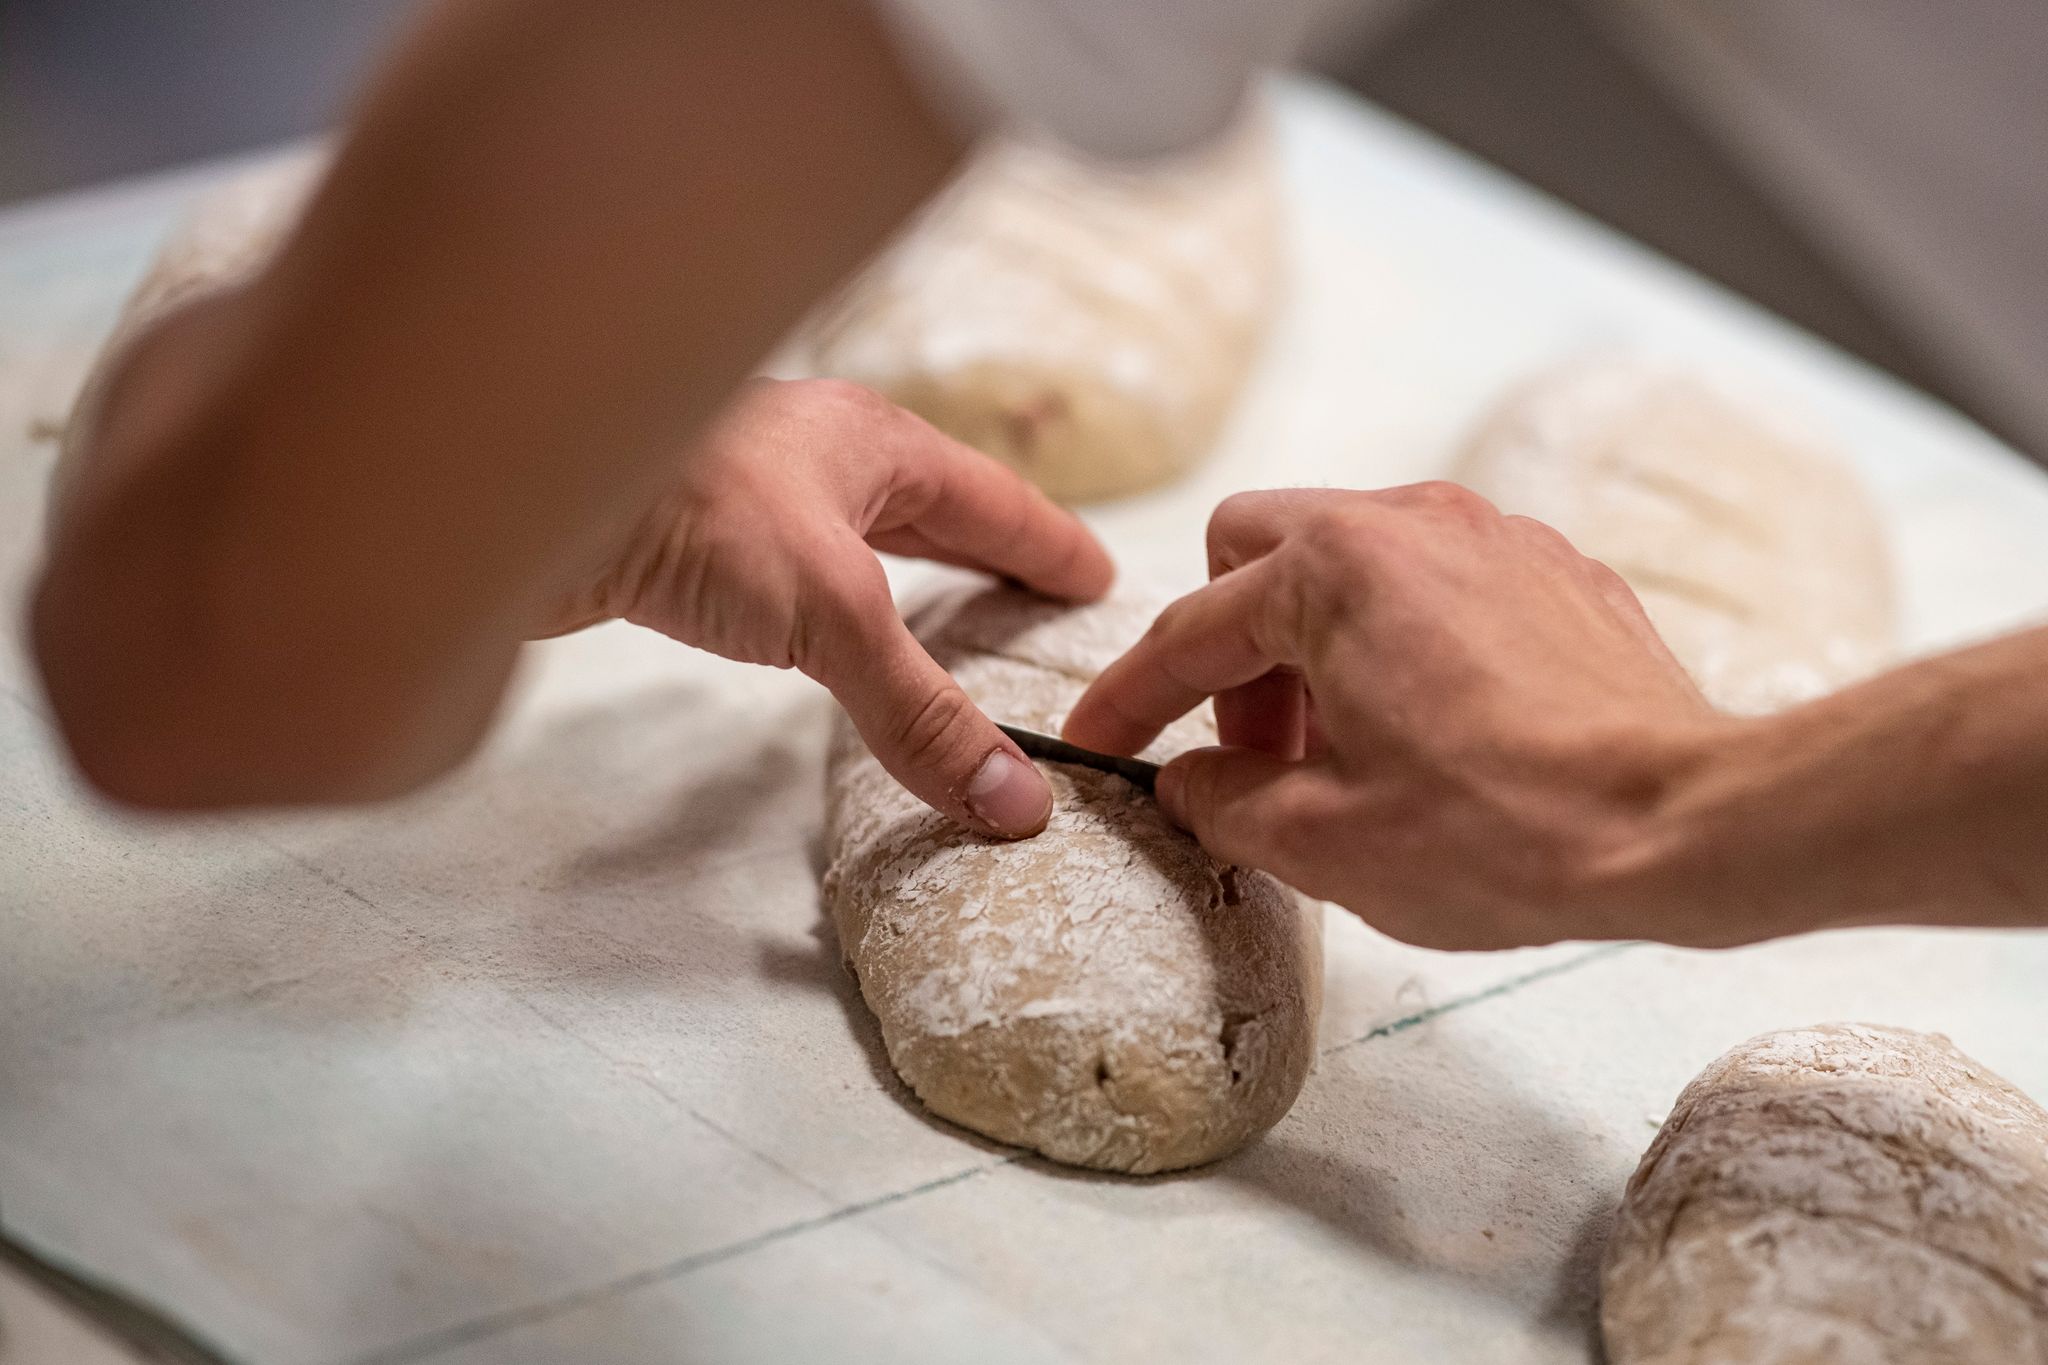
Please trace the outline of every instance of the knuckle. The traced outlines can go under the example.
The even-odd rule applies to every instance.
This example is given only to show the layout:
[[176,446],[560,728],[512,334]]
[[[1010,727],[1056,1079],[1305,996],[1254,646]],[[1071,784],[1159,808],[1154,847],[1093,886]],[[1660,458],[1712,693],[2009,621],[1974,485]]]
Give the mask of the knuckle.
[[1241,492],[1226,496],[1212,512],[1206,526],[1205,544],[1213,561],[1224,556],[1234,535],[1254,513],[1259,501],[1255,494]]
[[1491,504],[1484,498],[1465,486],[1450,480],[1430,480],[1412,486],[1417,500],[1446,511],[1461,512],[1474,512],[1491,509]]
[[893,419],[902,412],[898,405],[875,389],[852,381],[840,380],[837,384],[837,401],[854,413],[866,419],[874,420]]
[[1552,550],[1570,548],[1566,537],[1550,524],[1522,514],[1511,514],[1502,519],[1513,533],[1533,545]]
[[1311,519],[1300,542],[1301,553],[1293,559],[1292,572],[1286,575],[1304,601],[1334,589],[1339,594],[1375,569],[1385,537],[1386,527],[1375,524],[1371,511],[1357,505],[1341,504],[1317,511]]
[[1194,603],[1191,594],[1176,599],[1161,609],[1146,632],[1147,641],[1155,644],[1172,640],[1182,635],[1193,622]]
[[1406,510],[1437,519],[1454,521],[1474,526],[1499,517],[1499,511],[1488,499],[1465,486],[1449,480],[1432,480],[1389,491],[1388,496]]
[[795,381],[802,386],[801,393],[805,401],[832,411],[849,421],[868,423],[890,419],[899,411],[896,405],[874,389],[847,379],[830,377]]
[[1321,627],[1357,588],[1349,563],[1340,563],[1341,576],[1316,570],[1328,567],[1328,561],[1305,566],[1302,558],[1290,556],[1280,561],[1273,582],[1267,610],[1256,622],[1278,633],[1276,639],[1256,641],[1272,655],[1285,652],[1279,647],[1288,640],[1310,645],[1328,635]]
[[1584,570],[1594,584],[1602,591],[1612,596],[1625,597],[1633,601],[1636,595],[1632,587],[1622,575],[1605,562],[1582,555],[1580,560]]
[[822,678],[836,675],[844,654],[862,647],[853,642],[871,634],[877,623],[890,624],[898,619],[884,571],[871,555],[848,558],[842,566],[832,555],[815,559],[820,571],[812,574],[792,613],[799,633],[790,653],[795,666],[808,675]]
[[891,730],[889,741],[896,755],[909,766],[921,769],[942,769],[961,747],[963,724],[976,714],[973,704],[957,686],[945,686],[929,694],[918,707]]

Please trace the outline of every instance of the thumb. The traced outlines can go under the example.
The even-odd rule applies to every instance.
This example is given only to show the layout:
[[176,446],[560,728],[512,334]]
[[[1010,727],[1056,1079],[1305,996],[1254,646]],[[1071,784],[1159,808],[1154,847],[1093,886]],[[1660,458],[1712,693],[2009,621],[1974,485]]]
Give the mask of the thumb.
[[1222,862],[1266,870],[1293,884],[1305,870],[1293,867],[1291,850],[1301,847],[1303,828],[1313,823],[1326,776],[1318,762],[1291,762],[1255,749],[1219,746],[1192,750],[1179,755],[1163,767],[1157,778],[1156,796],[1168,816],[1195,836],[1209,854]]
[[1006,838],[1029,837],[1043,830],[1051,815],[1052,795],[1044,776],[988,718],[913,637],[892,609],[880,637],[848,640],[843,665],[811,673],[833,693],[883,767],[917,797],[950,818],[980,832]]

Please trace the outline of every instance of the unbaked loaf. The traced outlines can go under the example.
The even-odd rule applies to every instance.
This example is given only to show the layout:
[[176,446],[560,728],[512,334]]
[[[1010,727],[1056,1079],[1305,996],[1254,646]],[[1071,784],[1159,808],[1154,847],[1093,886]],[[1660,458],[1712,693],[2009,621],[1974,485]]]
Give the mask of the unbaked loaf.
[[[1054,790],[1054,815],[1042,835],[1015,843],[982,838],[953,825],[902,790],[843,722],[829,759],[826,905],[896,1071],[932,1112],[972,1130],[1073,1165],[1140,1174],[1191,1166],[1224,1156],[1280,1120],[1310,1069],[1321,990],[1320,909],[1264,874],[1217,864],[1127,780],[1075,766],[1041,764]],[[992,717],[1053,732],[1088,680],[1143,632],[1159,604],[1129,599],[1065,610],[1011,590],[996,590],[928,612],[916,622],[921,637]],[[1155,749],[1155,755],[1214,741],[1205,721],[1183,720]]]
[[1074,503],[1131,494],[1178,477],[1209,449],[1242,386],[1275,309],[1280,283],[1278,191],[1268,128],[1257,116],[1219,146],[1179,163],[1137,171],[1095,165],[1043,144],[999,139],[979,152],[962,177],[889,249],[801,331],[801,367],[871,386],[950,434],[1018,468],[1056,499]]
[[1866,1025],[1834,1024],[1763,1035],[1732,1049],[1688,1085],[1630,1182],[1607,1249],[1602,1279],[1602,1324],[1611,1365],[2036,1365],[2048,1360],[2048,1113],[1940,1036]]
[[1538,378],[1505,400],[1473,439],[1453,476],[1502,508],[1554,526],[1586,554],[1611,566],[1630,584],[1673,651],[1716,705],[1744,714],[1773,710],[1834,689],[1882,666],[1895,646],[1890,562],[1880,522],[1856,477],[1832,454],[1759,404],[1676,366],[1624,357],[1585,359]]

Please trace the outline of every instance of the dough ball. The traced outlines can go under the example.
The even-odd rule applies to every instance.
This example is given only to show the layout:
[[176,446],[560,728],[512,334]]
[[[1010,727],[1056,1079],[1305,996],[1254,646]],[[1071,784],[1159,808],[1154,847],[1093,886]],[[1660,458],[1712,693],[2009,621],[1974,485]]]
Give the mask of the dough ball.
[[1628,1185],[1603,1264],[1602,1324],[1611,1365],[2037,1365],[2048,1358],[2048,1113],[1938,1035],[1854,1023],[1764,1034],[1725,1053],[1687,1087]]
[[[1065,765],[1044,765],[1056,803],[1049,829],[1031,841],[997,842],[960,830],[900,789],[843,722],[829,763],[827,907],[898,1074],[933,1112],[965,1127],[1070,1164],[1139,1174],[1196,1165],[1228,1154],[1281,1119],[1298,1093],[1312,1062],[1321,988],[1320,909],[1263,874],[1217,864],[1124,779]],[[919,633],[992,717],[1053,731],[1087,681],[1150,623],[1153,605],[1123,601],[1068,611],[1001,589],[918,621]],[[1214,740],[1202,721],[1185,720],[1153,756]]]
[[1889,555],[1878,517],[1854,475],[1833,455],[1762,408],[1682,369],[1628,358],[1583,360],[1538,378],[1504,401],[1469,445],[1454,476],[1502,508],[1551,524],[1586,554],[1609,565],[1633,587],[1657,628],[1712,702],[1746,714],[1774,710],[1832,690],[1882,666],[1896,645]]
[[1276,305],[1280,284],[1278,191],[1268,127],[1256,117],[1215,148],[1177,163],[1137,171],[1101,166],[1038,143],[1002,139],[981,150],[959,181],[900,239],[804,328],[798,350],[805,369],[870,385],[947,432],[1022,471],[1058,500],[1077,502],[1127,495],[1177,478],[1209,449],[1247,376]]

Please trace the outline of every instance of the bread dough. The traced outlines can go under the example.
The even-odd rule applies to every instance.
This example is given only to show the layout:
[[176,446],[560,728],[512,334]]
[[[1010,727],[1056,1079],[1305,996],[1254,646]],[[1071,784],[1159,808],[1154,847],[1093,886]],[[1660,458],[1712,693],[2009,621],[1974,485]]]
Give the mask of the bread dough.
[[2048,1113],[1939,1036],[1868,1025],[1835,1024],[1763,1035],[1727,1052],[1688,1086],[1630,1182],[1605,1255],[1602,1323],[1611,1365],[2039,1365],[2048,1359]]
[[1073,502],[1123,496],[1176,478],[1208,450],[1241,388],[1275,308],[1280,276],[1278,196],[1268,129],[1256,118],[1219,146],[1182,162],[1147,170],[1111,169],[1032,142],[997,141],[980,152],[957,184],[801,332],[803,368],[871,386],[949,433],[1024,472],[1056,499]]
[[1469,446],[1454,476],[1508,512],[1526,515],[1556,527],[1584,553],[1611,566],[1630,584],[1673,651],[1717,706],[1744,713],[1768,711],[1816,696],[1879,668],[1895,648],[1891,572],[1879,520],[1853,473],[1815,442],[1723,388],[1678,368],[1624,357],[1580,361],[1538,379],[1504,401]]
[[[1072,766],[1043,764],[1056,804],[1049,828],[1033,840],[1003,843],[962,831],[896,785],[843,721],[829,763],[826,904],[897,1072],[936,1115],[1069,1164],[1142,1174],[1194,1165],[1224,1156],[1280,1120],[1297,1095],[1311,1064],[1321,991],[1320,909],[1262,873],[1218,865],[1124,779]],[[1051,733],[1089,679],[1142,632],[1159,605],[1135,598],[1069,611],[1006,589],[943,605],[917,622],[920,635],[991,716]],[[1185,719],[1154,749],[1154,757],[1215,740],[1203,720]]]

